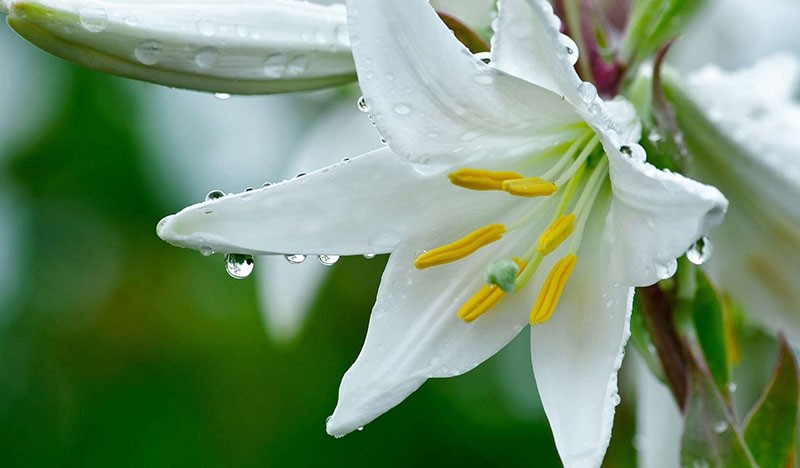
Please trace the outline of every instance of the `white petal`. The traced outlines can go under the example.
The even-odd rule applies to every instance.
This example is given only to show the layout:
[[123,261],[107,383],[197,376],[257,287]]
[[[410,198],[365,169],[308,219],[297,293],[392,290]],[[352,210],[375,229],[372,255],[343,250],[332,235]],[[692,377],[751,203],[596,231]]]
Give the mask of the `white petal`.
[[431,0],[431,5],[438,11],[442,11],[456,17],[465,22],[472,27],[481,29],[490,27],[491,17],[495,4],[495,0],[471,0],[466,2],[462,0]]
[[[301,329],[317,290],[323,281],[329,269],[313,258],[299,265],[290,264],[282,257],[265,256],[256,259],[259,299],[267,333],[278,342],[291,341]],[[284,175],[291,176],[334,163],[344,154],[359,154],[381,146],[380,136],[363,113],[359,112],[353,99],[339,102],[326,109],[308,132],[300,138],[296,138],[297,147]],[[238,143],[235,150],[241,150]]]
[[291,264],[282,256],[262,256],[255,259],[258,294],[266,332],[276,342],[285,343],[294,339],[302,329],[317,292],[327,275],[328,268],[312,257],[300,264]]
[[134,2],[46,0],[12,0],[9,4],[8,24],[22,36],[44,50],[76,63],[110,73],[171,86],[215,92],[243,94],[263,94],[311,89],[342,84],[352,80],[354,69],[347,36],[345,11],[342,5],[323,6],[295,0],[250,1],[233,3],[219,0],[207,0],[199,2]]
[[629,321],[632,302],[633,289],[626,284],[614,283],[614,275],[597,272],[611,272],[612,246],[608,230],[603,228],[609,201],[607,194],[605,200],[598,200],[586,229],[586,233],[578,254],[577,265],[565,288],[558,306],[550,320],[544,324],[532,327],[531,338],[532,361],[540,396],[549,420],[559,454],[566,467],[599,466],[609,442],[615,407],[618,402],[617,387],[617,372],[621,364],[625,344],[629,336]]
[[470,370],[491,356],[513,339],[526,324],[539,284],[533,282],[524,289],[502,299],[493,309],[469,324],[457,318],[457,309],[481,287],[484,270],[493,259],[509,257],[509,252],[521,251],[521,245],[528,244],[533,234],[529,231],[508,233],[504,239],[488,246],[457,262],[421,271],[414,269],[413,264],[417,249],[429,247],[424,235],[403,244],[392,254],[381,282],[377,300],[372,313],[366,340],[359,357],[343,378],[336,409],[327,424],[328,433],[339,437],[364,425],[399,403],[429,378],[460,375]]
[[419,167],[394,154],[390,149],[384,148],[270,187],[233,195],[191,206],[161,221],[158,227],[159,237],[175,245],[213,251],[260,254],[281,253],[330,254],[345,255],[389,252],[404,238],[430,226],[446,225],[449,220],[460,220],[467,211],[472,216],[497,211],[512,198],[503,193],[484,193],[462,189],[450,184],[445,173],[422,173]]
[[547,141],[564,126],[580,121],[571,106],[562,100],[561,96],[498,71],[475,58],[448,30],[425,0],[350,0],[348,4],[349,24],[352,45],[361,87],[374,120],[391,147],[399,154],[420,162],[438,162],[467,161],[500,154],[524,154],[532,149],[531,141],[541,145],[541,138]]
[[636,380],[636,427],[637,433],[636,437],[637,459],[639,466],[651,468],[672,468],[680,466],[680,453],[683,418],[668,388],[661,382],[655,378],[639,356],[635,354],[628,359],[634,359]]
[[721,222],[727,207],[727,200],[716,188],[699,183],[675,173],[660,170],[651,165],[621,154],[619,149],[606,144],[605,148],[610,164],[610,176],[614,195],[610,214],[611,218],[613,246],[615,255],[612,259],[612,272],[619,275],[614,281],[635,286],[650,285],[673,274],[677,265],[676,258],[682,255],[700,238]]
[[576,88],[581,82],[573,67],[571,57],[565,48],[569,46],[577,57],[578,51],[571,39],[559,33],[560,21],[553,11],[549,3],[541,0],[500,0],[498,4],[498,17],[492,42],[492,65],[508,73],[544,87],[560,95],[565,95],[576,103]]

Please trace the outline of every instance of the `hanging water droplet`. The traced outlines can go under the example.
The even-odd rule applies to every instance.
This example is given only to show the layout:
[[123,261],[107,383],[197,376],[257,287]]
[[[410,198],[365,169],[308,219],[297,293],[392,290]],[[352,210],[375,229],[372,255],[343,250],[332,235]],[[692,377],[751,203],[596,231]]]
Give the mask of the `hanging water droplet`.
[[370,109],[368,104],[364,96],[360,96],[357,101],[357,109],[363,113],[367,113]]
[[686,253],[687,259],[692,263],[696,265],[701,265],[707,262],[711,257],[713,250],[713,246],[710,240],[707,236],[703,236],[695,242],[691,248]]
[[218,50],[214,47],[207,47],[200,50],[195,57],[195,61],[199,68],[204,69],[208,69],[212,68],[216,64],[218,60],[219,54]]
[[213,36],[215,32],[215,28],[213,23],[208,21],[201,21],[197,23],[198,32],[205,36]]
[[206,257],[210,256],[214,254],[214,252],[212,248],[208,246],[201,246],[199,250],[201,254],[205,257]]
[[714,431],[719,434],[724,432],[728,429],[728,425],[727,421],[723,420],[721,421],[715,422],[713,426]]
[[287,60],[285,55],[281,53],[275,53],[277,54],[272,54],[267,57],[264,64],[264,73],[267,77],[274,78],[278,78],[284,75],[287,69]]
[[363,256],[364,258],[370,260],[370,259],[374,259],[376,256],[376,254],[372,253],[367,253],[363,254]]
[[597,99],[598,95],[597,91],[595,87],[592,83],[588,82],[582,82],[578,87],[578,92],[579,96],[584,103],[589,104],[593,103]]
[[141,43],[134,51],[134,55],[139,62],[145,65],[154,65],[160,60],[163,49],[163,45],[157,41],[149,40]]
[[359,431],[363,431],[364,427],[365,426],[361,426],[356,429]]
[[305,261],[307,257],[305,256],[307,255],[299,254],[292,254],[288,255],[285,255],[284,258],[291,264],[299,264]]
[[231,95],[228,93],[214,93],[214,97],[220,100],[226,100],[230,99]]
[[410,106],[406,104],[401,103],[396,105],[395,105],[393,109],[396,114],[399,115],[407,115],[411,113],[411,108]]
[[213,190],[209,192],[208,193],[205,198],[205,201],[208,201],[217,199],[221,198],[225,196],[224,192],[220,190]]
[[106,13],[103,9],[95,8],[84,8],[79,11],[79,19],[81,24],[87,31],[95,33],[102,31],[108,26],[108,18]]
[[134,27],[138,24],[138,20],[137,18],[132,16],[129,16],[124,18],[124,23],[129,26]]
[[330,255],[324,254],[318,256],[318,259],[321,264],[326,266],[330,266],[334,265],[338,261],[340,257],[337,255]]
[[254,260],[252,256],[247,254],[234,254],[230,253],[225,255],[225,267],[228,274],[235,279],[242,279],[247,277],[252,273],[254,266]]
[[614,394],[612,397],[612,402],[614,406],[620,405],[621,399],[619,395],[620,394]]
[[559,39],[561,43],[564,48],[564,53],[568,58],[572,66],[577,63],[579,56],[578,48],[574,41],[566,35],[561,35]]

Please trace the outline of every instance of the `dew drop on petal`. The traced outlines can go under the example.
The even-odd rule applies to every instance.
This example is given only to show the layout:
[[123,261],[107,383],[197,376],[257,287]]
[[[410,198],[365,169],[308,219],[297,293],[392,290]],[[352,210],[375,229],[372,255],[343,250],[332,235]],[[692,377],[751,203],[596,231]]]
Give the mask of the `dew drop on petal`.
[[665,264],[656,264],[656,273],[661,280],[666,279],[672,277],[675,273],[677,269],[677,260],[672,259]]
[[572,66],[577,63],[579,56],[578,48],[576,44],[572,39],[567,36],[562,34],[559,39],[563,48],[564,48],[564,53],[568,58]]
[[646,153],[643,147],[635,143],[630,144],[621,146],[619,149],[622,154],[629,157],[634,160],[640,162],[644,162],[646,159]]
[[79,20],[84,29],[94,33],[102,31],[108,26],[108,18],[105,10],[98,8],[84,8],[79,11]]
[[212,190],[206,195],[205,200],[206,201],[214,200],[217,199],[221,198],[225,196],[224,192],[220,190]]
[[141,43],[134,51],[134,55],[139,62],[145,65],[153,65],[159,62],[163,49],[163,45],[157,41],[149,40]]
[[491,74],[487,73],[481,73],[473,75],[473,81],[479,84],[490,85],[494,83],[494,78]]
[[597,91],[595,87],[592,83],[583,81],[578,87],[578,92],[579,96],[584,103],[589,104],[593,103],[597,99],[598,95]]
[[214,97],[220,100],[226,100],[230,99],[231,95],[227,93],[214,93]]
[[208,21],[201,21],[197,23],[198,31],[204,36],[213,36],[215,33],[215,29],[214,24]]
[[321,264],[326,266],[330,266],[334,265],[338,261],[340,257],[337,255],[332,255],[324,254],[318,256],[318,259]]
[[367,253],[363,254],[363,256],[364,258],[369,260],[370,259],[374,259],[376,256],[376,254],[372,253]]
[[475,54],[474,55],[475,58],[481,61],[485,64],[489,64],[491,61],[491,53],[489,52],[480,52]]
[[225,267],[228,274],[235,279],[242,279],[247,277],[252,273],[254,266],[254,260],[252,256],[247,254],[236,254],[230,253],[225,255]]
[[360,112],[365,113],[369,112],[370,109],[368,104],[364,96],[362,96],[358,98],[357,103],[357,107]]
[[295,76],[303,74],[307,70],[309,62],[308,57],[301,55],[291,60],[287,67],[287,74]]
[[207,70],[211,68],[216,64],[218,60],[219,54],[218,50],[214,47],[207,47],[200,50],[195,57],[195,61],[199,68]]
[[621,399],[619,395],[620,394],[614,394],[612,397],[612,402],[614,406],[620,405]]
[[305,256],[307,255],[299,254],[292,254],[288,255],[283,256],[287,261],[288,263],[293,264],[299,264],[305,261],[307,257]]
[[406,104],[401,103],[396,105],[395,105],[393,109],[396,114],[399,115],[409,115],[411,112],[411,108],[410,106]]
[[713,252],[713,246],[710,240],[707,236],[703,236],[695,242],[692,246],[686,253],[687,259],[692,263],[696,265],[701,265],[705,263],[710,259]]
[[270,78],[278,78],[284,75],[287,70],[287,60],[285,55],[281,53],[276,53],[268,56],[265,61],[264,66],[264,74]]
[[212,248],[208,246],[201,246],[199,250],[201,254],[205,257],[206,257],[210,256],[214,254],[214,252]]

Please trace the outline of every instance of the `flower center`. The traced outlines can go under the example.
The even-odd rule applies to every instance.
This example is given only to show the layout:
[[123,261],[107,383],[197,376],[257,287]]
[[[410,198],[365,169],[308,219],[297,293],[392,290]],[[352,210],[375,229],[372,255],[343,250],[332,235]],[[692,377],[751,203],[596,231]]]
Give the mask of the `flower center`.
[[[526,175],[516,171],[473,168],[461,168],[447,175],[451,183],[464,189],[480,191],[503,191],[512,196],[536,199],[525,202],[530,204],[517,219],[508,225],[495,223],[481,227],[454,241],[422,253],[413,261],[416,268],[423,269],[456,261],[466,257],[488,244],[500,241],[506,233],[540,222],[548,209],[552,209],[549,222],[527,249],[514,257],[496,260],[488,266],[483,286],[458,309],[457,316],[466,322],[471,322],[490,310],[508,294],[512,294],[527,285],[545,258],[570,239],[566,254],[554,263],[542,285],[530,314],[530,324],[544,323],[552,316],[568,280],[577,262],[577,254],[590,212],[608,176],[608,163],[597,136],[587,128],[585,133],[556,147],[567,150],[541,175]],[[529,156],[526,160],[539,160],[552,155],[546,151]],[[553,201],[548,204],[543,198]]]

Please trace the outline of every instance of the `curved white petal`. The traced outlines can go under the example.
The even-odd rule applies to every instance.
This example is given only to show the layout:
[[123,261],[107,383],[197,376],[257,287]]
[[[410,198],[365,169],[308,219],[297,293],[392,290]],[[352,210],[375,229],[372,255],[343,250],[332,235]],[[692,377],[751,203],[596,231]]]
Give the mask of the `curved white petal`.
[[472,0],[468,1],[458,0],[431,0],[431,5],[438,11],[442,11],[457,17],[474,28],[489,28],[493,10],[496,0]]
[[633,359],[635,364],[636,390],[636,438],[637,460],[639,466],[650,468],[672,468],[680,466],[680,453],[683,418],[668,388],[654,376],[636,353],[627,359]]
[[619,149],[605,145],[610,167],[610,176],[614,195],[610,215],[611,235],[615,255],[611,262],[614,281],[633,286],[643,286],[652,284],[673,274],[677,265],[676,258],[684,254],[694,243],[722,221],[728,204],[726,199],[716,188],[699,183],[675,173],[660,170],[649,164],[621,154]]
[[419,248],[427,248],[428,236],[418,236],[401,245],[391,256],[381,282],[377,300],[372,313],[366,340],[359,357],[343,378],[336,409],[327,424],[328,433],[339,437],[364,425],[399,403],[429,378],[460,375],[470,370],[494,354],[516,336],[528,322],[531,307],[541,282],[532,281],[526,288],[502,299],[496,306],[470,324],[457,318],[457,310],[482,285],[484,270],[493,259],[509,257],[508,252],[517,252],[534,237],[531,231],[510,233],[502,240],[488,246],[457,262],[420,271],[412,267]]
[[266,333],[276,342],[285,343],[294,339],[302,329],[318,290],[327,276],[328,268],[312,257],[300,264],[291,264],[282,256],[262,256],[255,259],[257,288]]
[[494,25],[495,33],[492,40],[492,65],[498,69],[551,90],[560,95],[565,95],[572,100],[576,97],[576,88],[581,82],[573,67],[573,59],[566,49],[569,45],[577,59],[578,50],[569,38],[559,33],[561,23],[548,2],[540,0],[499,0],[498,5],[498,18]]
[[580,121],[569,103],[563,101],[560,95],[506,74],[486,65],[471,54],[442,23],[425,0],[348,0],[348,9],[351,40],[360,84],[373,119],[391,147],[399,154],[418,162],[449,163],[456,161],[467,163],[472,160],[509,154],[524,154],[552,139],[553,134],[563,132],[563,127]]
[[[256,259],[258,294],[266,331],[277,342],[291,341],[301,329],[317,290],[323,281],[329,269],[313,258],[299,265],[290,264],[283,257],[266,256]],[[342,155],[363,153],[381,146],[380,135],[370,123],[365,115],[357,110],[354,100],[349,99],[331,105],[305,134],[294,140],[298,143],[283,175],[291,176],[335,163]]]
[[621,364],[624,346],[629,336],[629,320],[632,303],[633,289],[627,284],[615,282],[611,273],[613,256],[617,255],[610,238],[610,224],[606,222],[609,200],[607,194],[594,207],[578,256],[577,265],[565,288],[558,306],[550,320],[544,324],[531,327],[532,361],[539,393],[551,426],[558,451],[566,467],[586,467],[599,466],[609,442],[615,407],[619,400],[617,393],[617,372]]
[[384,148],[293,179],[264,188],[194,205],[162,220],[158,227],[159,237],[175,245],[203,250],[254,254],[291,253],[346,255],[389,252],[404,238],[428,226],[436,226],[463,219],[463,213],[470,213],[470,217],[489,212],[496,212],[511,201],[504,193],[483,193],[463,189],[450,184],[445,173],[422,173],[419,167],[394,154],[390,149]]
[[119,75],[165,85],[206,91],[242,94],[263,94],[313,89],[351,82],[355,71],[348,42],[345,11],[342,5],[323,6],[296,0],[280,0],[236,2],[209,0],[197,2],[125,2],[94,0],[75,2],[67,0],[13,0],[9,2],[8,24],[21,35],[44,50],[84,66]]

